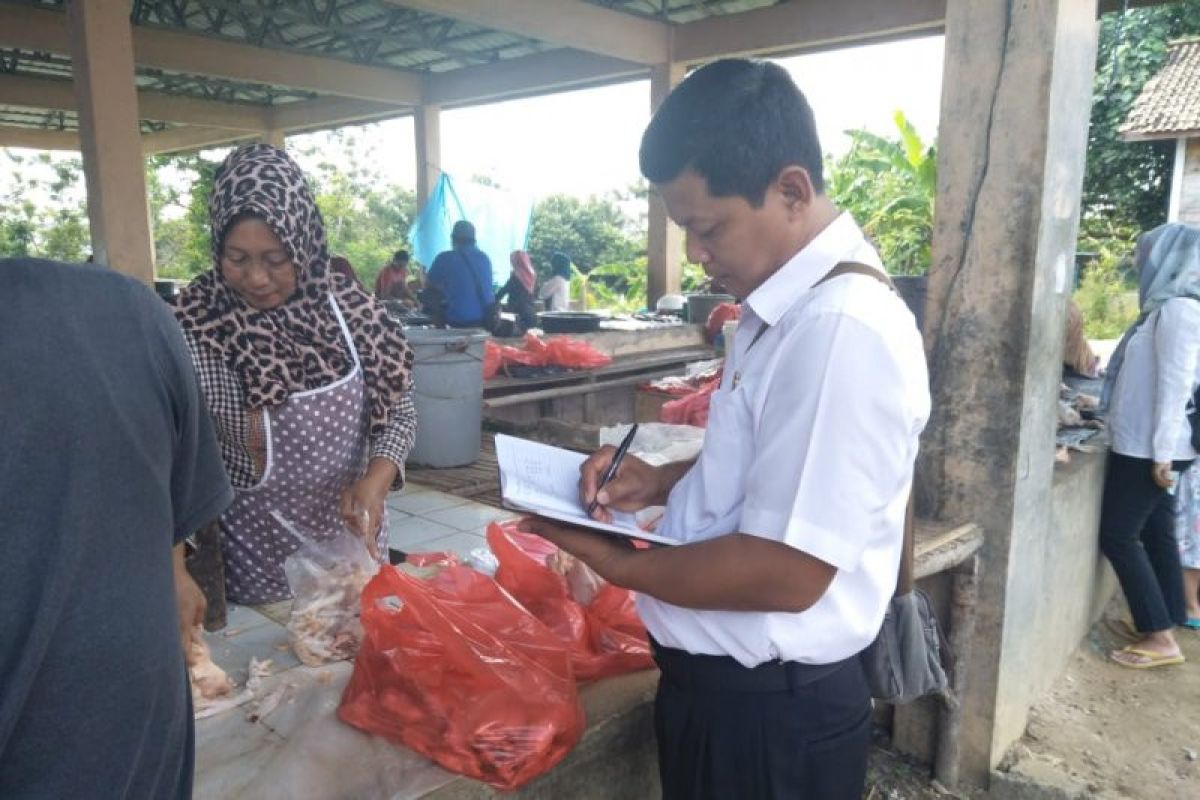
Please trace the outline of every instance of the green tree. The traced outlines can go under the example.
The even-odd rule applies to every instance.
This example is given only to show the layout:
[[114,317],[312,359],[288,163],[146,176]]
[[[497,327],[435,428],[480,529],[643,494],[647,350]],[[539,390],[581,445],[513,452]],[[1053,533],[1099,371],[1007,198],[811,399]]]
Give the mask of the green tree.
[[[0,199],[0,256],[37,257],[76,262],[85,260],[91,249],[86,210],[78,191],[82,183],[82,162],[77,158],[53,158],[47,152],[25,157],[7,151],[12,179],[10,188]],[[34,177],[34,172],[47,172],[52,176],[47,180]]]
[[212,258],[208,202],[219,161],[198,153],[179,155],[155,156],[147,164],[147,186],[154,232],[157,271],[161,277],[187,280],[200,274],[212,267]]
[[893,274],[911,275],[924,273],[930,265],[930,249],[936,188],[936,146],[924,142],[901,111],[895,111],[894,120],[898,133],[894,138],[883,137],[865,130],[848,131],[852,141],[851,149],[828,168],[827,189],[829,196],[841,207],[851,212],[878,248],[883,262]]
[[1166,221],[1174,141],[1125,142],[1118,131],[1144,85],[1164,65],[1170,40],[1200,33],[1200,0],[1178,2],[1103,15],[1101,24],[1083,193],[1082,217],[1085,237],[1097,220],[1111,220],[1136,230],[1146,230]]
[[566,253],[579,270],[586,273],[602,265],[631,262],[646,251],[644,227],[637,235],[633,231],[634,224],[614,200],[593,197],[585,200],[565,195],[552,195],[536,203],[532,213],[527,247],[537,271],[543,277],[550,275],[550,258],[556,250]]

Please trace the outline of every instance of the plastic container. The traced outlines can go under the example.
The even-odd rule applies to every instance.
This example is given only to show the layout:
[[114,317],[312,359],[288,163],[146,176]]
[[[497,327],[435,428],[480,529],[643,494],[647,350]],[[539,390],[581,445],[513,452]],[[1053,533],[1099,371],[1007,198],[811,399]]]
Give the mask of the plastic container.
[[480,330],[410,329],[406,334],[414,352],[414,398],[417,414],[417,431],[415,443],[408,459],[409,463],[432,467],[452,467],[468,465],[478,459],[481,447],[484,343],[490,335]]
[[705,325],[713,309],[721,303],[736,301],[733,296],[726,294],[686,294],[687,320],[694,324]]

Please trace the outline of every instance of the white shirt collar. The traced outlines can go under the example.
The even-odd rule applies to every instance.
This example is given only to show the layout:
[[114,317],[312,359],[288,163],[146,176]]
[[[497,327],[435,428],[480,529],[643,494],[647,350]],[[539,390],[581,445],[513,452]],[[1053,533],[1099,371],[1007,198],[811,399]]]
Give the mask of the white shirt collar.
[[[748,296],[745,301],[759,319],[769,325],[777,323],[787,310],[793,305],[836,265],[860,249],[865,240],[862,231],[849,213],[843,211],[803,248]],[[883,269],[877,258],[868,265]]]

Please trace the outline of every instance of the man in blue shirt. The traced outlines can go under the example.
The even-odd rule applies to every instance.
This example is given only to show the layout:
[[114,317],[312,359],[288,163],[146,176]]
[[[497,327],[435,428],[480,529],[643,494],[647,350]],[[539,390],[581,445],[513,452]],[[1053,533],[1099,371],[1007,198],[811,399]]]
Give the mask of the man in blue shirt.
[[460,219],[452,229],[452,249],[441,253],[436,257],[428,273],[428,284],[438,290],[444,299],[445,321],[449,326],[461,328],[486,327],[487,308],[495,303],[492,267],[488,256],[475,245],[476,233],[472,223]]

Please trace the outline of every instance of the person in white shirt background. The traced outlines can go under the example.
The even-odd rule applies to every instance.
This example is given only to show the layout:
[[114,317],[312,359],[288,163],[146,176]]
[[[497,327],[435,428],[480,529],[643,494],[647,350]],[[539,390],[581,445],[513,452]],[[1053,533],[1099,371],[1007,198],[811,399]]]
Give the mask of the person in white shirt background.
[[538,299],[545,301],[545,307],[547,311],[555,312],[568,311],[570,300],[570,281],[572,272],[570,258],[563,252],[554,252],[551,258],[552,275],[543,284],[538,293]]
[[[697,461],[653,467],[627,456],[614,479],[598,491],[598,482],[615,455],[611,446],[594,454],[581,469],[581,501],[598,500],[597,519],[609,519],[611,511],[667,505],[657,532],[680,544],[638,551],[606,536],[532,517],[521,524],[581,558],[609,581],[635,590],[662,674],[654,709],[663,795],[668,798],[712,797],[858,799],[864,789],[871,700],[858,655],[877,635],[895,584],[918,439],[931,410],[924,350],[913,316],[890,288],[878,256],[850,215],[841,213],[823,192],[822,160],[812,110],[785,70],[768,63],[736,59],[715,62],[692,73],[664,101],[643,135],[640,167],[686,235],[688,257],[746,301],[719,390],[713,395],[704,445]],[[851,261],[857,270],[831,272]]]
[[1141,314],[1124,336],[1111,357],[1101,405],[1107,408],[1112,440],[1101,508],[1100,547],[1114,568],[1133,617],[1139,640],[1110,654],[1111,659],[1126,667],[1147,668],[1182,663],[1184,659],[1173,633],[1173,626],[1187,623],[1181,566],[1175,526],[1174,472],[1185,470],[1196,457],[1186,411],[1200,378],[1200,228],[1176,223],[1162,226],[1140,236],[1135,255]]

